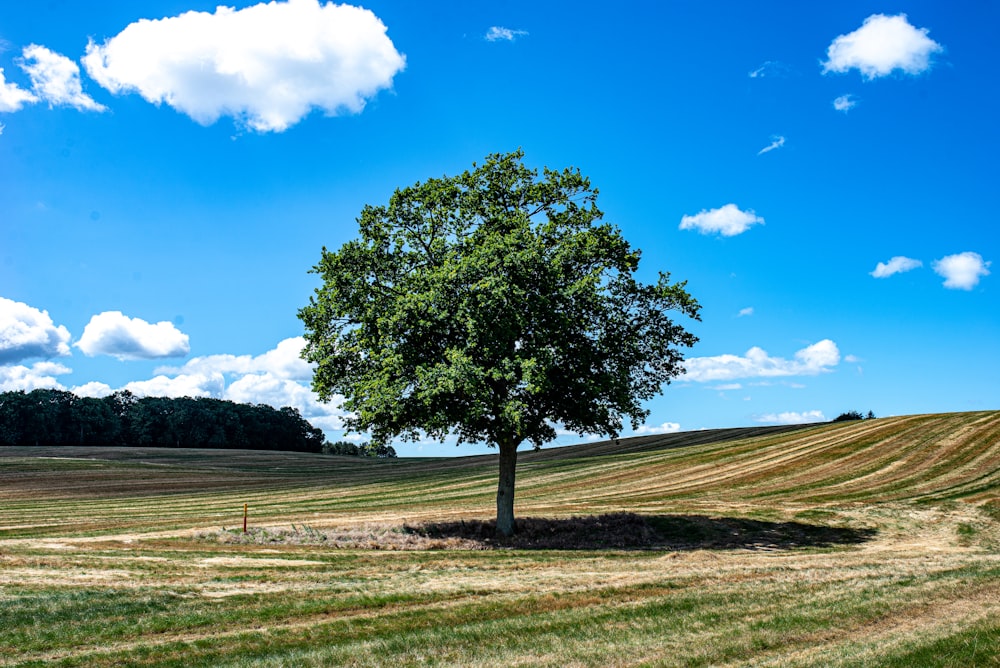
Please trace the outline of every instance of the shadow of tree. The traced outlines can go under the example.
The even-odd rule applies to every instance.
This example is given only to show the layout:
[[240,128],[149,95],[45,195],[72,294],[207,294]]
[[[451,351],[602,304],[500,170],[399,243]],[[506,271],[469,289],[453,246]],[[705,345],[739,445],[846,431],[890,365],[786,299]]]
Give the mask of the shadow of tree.
[[496,536],[494,520],[466,520],[403,526],[406,533],[434,539],[459,539],[481,543],[484,548],[579,550],[620,549],[675,551],[707,549],[712,550],[767,550],[859,544],[872,539],[877,532],[872,529],[858,529],[791,522],[772,522],[740,518],[716,518],[700,515],[655,515],[647,516],[630,512],[560,519],[542,518],[525,518],[517,520],[515,534],[508,538]]

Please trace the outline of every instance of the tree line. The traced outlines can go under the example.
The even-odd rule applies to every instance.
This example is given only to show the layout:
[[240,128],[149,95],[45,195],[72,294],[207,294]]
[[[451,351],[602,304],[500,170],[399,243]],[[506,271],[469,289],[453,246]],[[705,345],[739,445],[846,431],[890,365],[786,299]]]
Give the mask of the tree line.
[[30,392],[19,391],[0,393],[0,446],[103,446],[220,448],[295,451],[321,453],[324,448],[325,439],[322,431],[305,420],[294,407],[277,408],[261,404],[244,404],[212,398],[183,398],[138,397],[126,390],[101,398],[80,397],[70,392],[50,389],[38,389]]
[[870,409],[867,415],[863,415],[858,411],[852,410],[842,413],[832,420],[833,422],[848,421],[871,419],[875,419],[875,414]]

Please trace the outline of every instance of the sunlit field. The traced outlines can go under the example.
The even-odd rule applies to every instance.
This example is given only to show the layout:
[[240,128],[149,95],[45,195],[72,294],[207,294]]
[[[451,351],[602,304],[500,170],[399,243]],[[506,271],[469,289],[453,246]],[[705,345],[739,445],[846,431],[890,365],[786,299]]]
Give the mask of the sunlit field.
[[525,452],[519,458],[516,508],[520,532],[509,542],[492,538],[496,457],[380,461],[304,454],[237,451],[58,448],[0,449],[0,665],[284,666],[379,665],[544,666],[951,666],[1000,665],[1000,411],[891,418],[809,426],[692,432]]

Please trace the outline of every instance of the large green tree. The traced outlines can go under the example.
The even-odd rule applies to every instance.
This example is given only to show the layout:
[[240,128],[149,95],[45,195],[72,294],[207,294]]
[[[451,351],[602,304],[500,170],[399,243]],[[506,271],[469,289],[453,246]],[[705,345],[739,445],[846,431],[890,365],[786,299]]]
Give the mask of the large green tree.
[[522,165],[523,152],[489,155],[483,164],[457,176],[431,179],[394,192],[387,206],[365,206],[358,219],[359,237],[332,253],[325,248],[313,272],[322,276],[322,285],[299,314],[307,330],[304,358],[317,364],[312,386],[324,401],[343,394],[348,429],[370,432],[373,442],[457,435],[459,442],[486,442],[499,449],[497,531],[508,536],[514,531],[513,505],[517,448],[527,440],[537,448],[555,437],[557,424],[575,432],[617,436],[626,417],[637,427],[649,414],[641,405],[683,370],[681,350],[697,340],[671,317],[674,312],[697,320],[700,307],[680,283],[669,283],[669,275],[661,272],[656,283],[644,284],[634,278],[641,254],[625,241],[616,227],[604,222],[596,203],[598,190],[576,169],[538,171]]

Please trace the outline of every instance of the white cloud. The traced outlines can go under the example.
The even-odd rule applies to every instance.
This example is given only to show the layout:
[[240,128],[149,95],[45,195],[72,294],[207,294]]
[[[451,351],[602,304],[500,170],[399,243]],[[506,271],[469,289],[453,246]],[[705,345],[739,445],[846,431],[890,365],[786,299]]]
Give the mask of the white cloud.
[[105,88],[115,93],[137,92],[148,101],[156,104],[165,103],[206,126],[225,114],[257,132],[283,131],[317,108],[332,116],[343,111],[359,113],[376,93],[391,86],[393,76],[405,67],[405,57],[398,52],[386,33],[386,26],[369,10],[348,5],[322,4],[315,0],[294,0],[255,5],[240,10],[219,6],[214,13],[190,11],[175,17],[135,22],[102,44],[89,43],[83,62],[89,74]]
[[[139,396],[194,397],[211,397],[243,403],[266,404],[276,408],[292,406],[313,425],[327,431],[342,430],[345,413],[341,408],[343,397],[335,396],[330,403],[321,403],[309,386],[312,376],[313,366],[298,357],[306,341],[301,336],[282,340],[274,349],[257,356],[215,355],[197,357],[178,367],[163,366],[156,369],[157,376],[148,380],[129,383],[124,388]],[[83,392],[110,393],[110,387],[92,383],[77,389]]]
[[687,215],[683,216],[679,228],[680,230],[695,229],[704,234],[718,233],[724,236],[734,236],[744,232],[753,224],[764,224],[764,219],[754,214],[754,210],[742,211],[734,204],[730,203],[720,208],[708,210],[704,210],[693,216]]
[[754,307],[747,307],[742,309],[738,312],[737,317],[743,317],[752,316],[754,313]]
[[776,136],[771,136],[771,143],[767,146],[758,151],[757,155],[761,155],[780,148],[785,144],[786,140],[785,136]]
[[521,30],[514,30],[498,26],[491,26],[485,36],[485,39],[492,42],[501,40],[508,41],[514,41],[517,37],[528,35],[528,32]]
[[213,355],[194,358],[180,367],[158,367],[155,373],[164,374],[206,374],[215,373],[232,374],[271,373],[278,377],[296,380],[311,380],[314,366],[299,357],[306,340],[302,337],[294,337],[283,340],[272,350],[258,356]]
[[98,111],[106,111],[105,107],[83,92],[81,83],[79,66],[68,58],[39,45],[31,44],[23,50],[23,62],[19,65],[31,78],[33,91],[39,99],[48,102],[50,106],[70,106],[79,110]]
[[833,106],[835,110],[846,113],[851,109],[855,107],[858,103],[852,94],[845,94],[834,99]]
[[992,262],[983,260],[982,256],[974,252],[965,252],[947,256],[933,263],[933,268],[936,273],[946,279],[943,284],[946,288],[970,290],[979,283],[980,278],[990,274],[989,267]]
[[80,386],[73,387],[71,391],[79,397],[102,398],[111,395],[114,391],[109,385],[96,381],[92,381]]
[[340,407],[344,397],[336,396],[327,404],[319,402],[315,394],[306,386],[289,379],[280,378],[270,373],[246,375],[230,384],[225,393],[224,398],[243,403],[263,403],[276,407],[291,406],[299,410],[300,414],[312,424],[324,430],[339,430],[343,428],[343,418],[345,414]]
[[790,67],[779,61],[765,61],[762,65],[748,73],[748,78],[757,78],[776,77],[780,78],[787,77],[791,71]]
[[928,37],[928,29],[915,27],[909,23],[905,14],[890,16],[875,14],[865,19],[862,27],[846,35],[839,35],[829,46],[827,52],[828,60],[823,63],[823,72],[845,72],[857,68],[867,80],[888,75],[898,69],[909,75],[919,74],[931,68],[931,55],[943,51],[943,47]]
[[769,356],[766,351],[758,347],[751,348],[742,356],[727,354],[716,356],[690,358],[683,363],[687,373],[679,379],[698,382],[721,381],[748,378],[814,375],[830,371],[840,362],[840,351],[832,340],[825,339],[796,352],[792,360]]
[[71,351],[69,346],[70,334],[64,326],[54,324],[47,311],[41,311],[23,303],[0,297],[0,364],[8,364],[31,358],[50,358],[70,355]]
[[680,431],[680,423],[666,422],[658,426],[652,425],[643,425],[634,431],[634,435],[647,435],[673,433]]
[[832,340],[826,339],[795,352],[796,363],[805,365],[796,369],[798,375],[803,373],[810,375],[828,370],[827,368],[838,364],[840,360],[840,353],[838,348]]
[[38,362],[29,367],[21,365],[7,366],[0,366],[0,392],[16,391],[20,390],[27,391],[38,389],[63,389],[56,376],[71,373],[71,369],[55,362]]
[[883,278],[891,276],[897,273],[903,273],[921,267],[922,263],[921,261],[903,256],[894,256],[886,263],[878,262],[876,268],[869,274],[876,278]]
[[184,374],[171,378],[160,374],[149,380],[129,382],[123,389],[127,390],[138,396],[167,397],[208,397],[221,398],[225,387],[225,381],[222,374]]
[[743,389],[743,386],[739,383],[730,383],[726,384],[723,384],[712,387],[713,390],[721,392],[730,391],[737,391]]
[[93,316],[85,328],[82,337],[74,345],[89,356],[104,355],[113,356],[120,360],[152,359],[184,356],[190,352],[189,337],[178,330],[172,323],[164,321],[155,324],[151,324],[139,318],[130,318],[117,311],[110,311]]
[[14,112],[18,111],[26,104],[36,103],[38,99],[34,94],[27,90],[23,89],[12,83],[7,83],[5,77],[3,68],[0,68],[0,112]]
[[762,423],[784,425],[805,424],[828,421],[822,411],[816,410],[801,412],[785,412],[760,415],[755,418],[755,422]]

